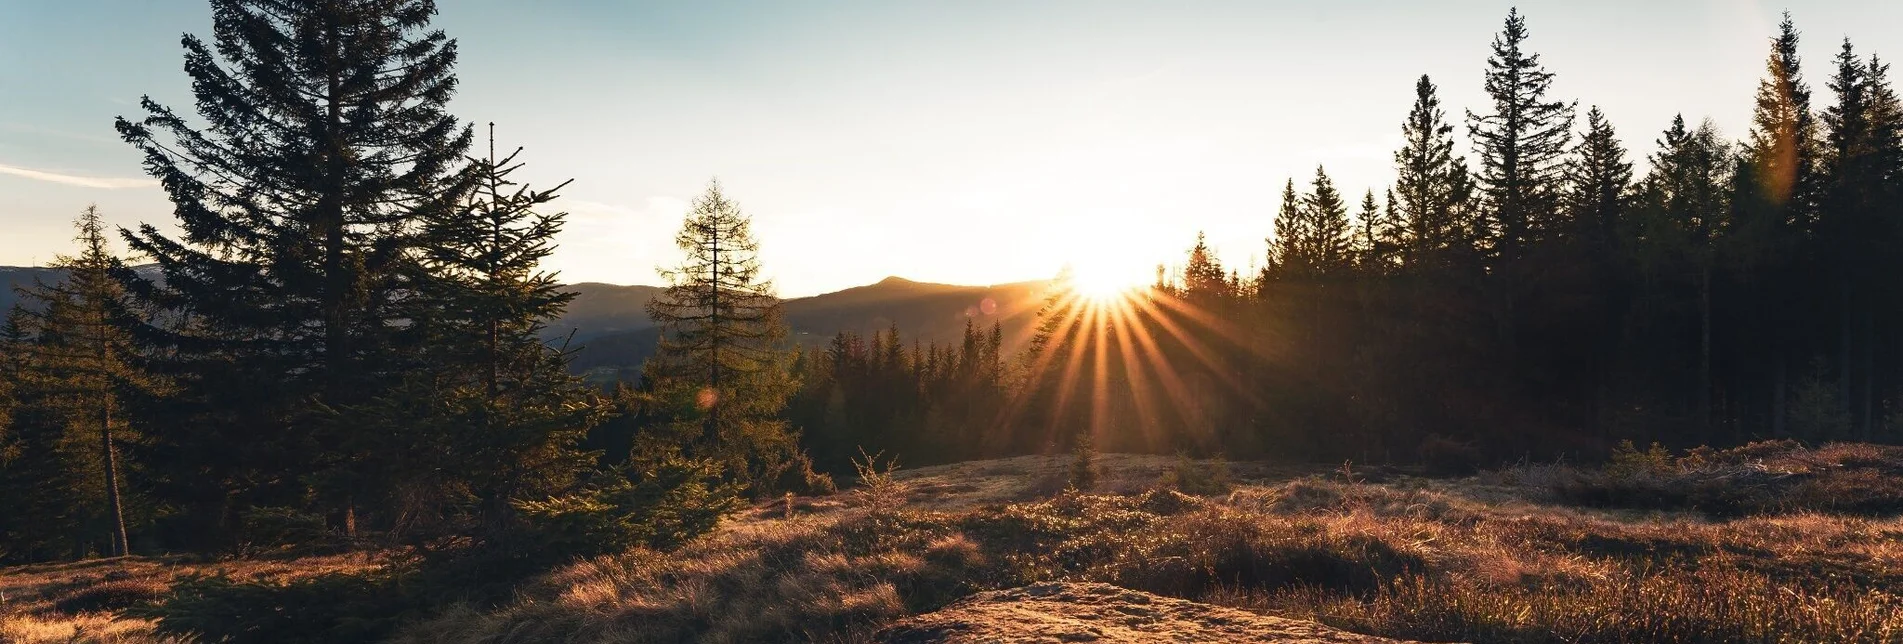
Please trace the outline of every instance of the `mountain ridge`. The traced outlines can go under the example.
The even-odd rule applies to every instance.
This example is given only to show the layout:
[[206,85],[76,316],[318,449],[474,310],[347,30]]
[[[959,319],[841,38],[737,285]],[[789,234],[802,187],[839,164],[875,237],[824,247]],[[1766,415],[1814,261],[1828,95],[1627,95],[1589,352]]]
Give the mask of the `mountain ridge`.
[[[1033,280],[986,285],[963,285],[918,281],[894,275],[876,282],[808,296],[782,299],[791,339],[796,345],[819,347],[841,331],[868,335],[896,328],[906,342],[958,342],[967,321],[987,331],[995,324],[1001,327],[1007,349],[1021,346],[1029,337],[1037,308],[1041,306],[1049,280]],[[576,350],[574,368],[578,371],[608,370],[621,371],[638,367],[653,350],[658,340],[658,330],[646,311],[647,302],[665,289],[658,286],[579,282],[561,287],[577,296],[562,317],[549,323],[542,336],[547,340]],[[0,266],[0,312],[11,308],[19,299],[16,288],[60,279],[61,269],[44,267]]]

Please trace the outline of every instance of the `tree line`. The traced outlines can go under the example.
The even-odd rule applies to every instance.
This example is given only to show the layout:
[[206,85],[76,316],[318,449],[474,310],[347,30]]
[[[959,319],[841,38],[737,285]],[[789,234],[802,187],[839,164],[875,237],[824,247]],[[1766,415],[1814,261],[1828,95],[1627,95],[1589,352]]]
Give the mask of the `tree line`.
[[[1553,75],[1531,49],[1526,19],[1514,10],[1493,42],[1483,80],[1489,103],[1464,114],[1470,155],[1463,155],[1435,83],[1423,75],[1400,126],[1405,145],[1394,153],[1395,182],[1353,201],[1318,167],[1311,180],[1286,182],[1261,270],[1249,274],[1224,266],[1202,242],[1122,315],[1090,315],[1082,302],[1041,328],[1038,343],[1062,354],[1028,375],[1026,396],[1040,430],[1061,439],[1087,430],[1112,449],[1369,461],[1429,461],[1460,468],[1508,458],[1597,455],[1623,440],[1687,446],[1768,439],[1893,441],[1903,437],[1903,228],[1903,111],[1882,58],[1860,54],[1846,38],[1827,71],[1831,102],[1815,101],[1797,52],[1799,34],[1787,14],[1771,42],[1747,138],[1733,142],[1710,123],[1675,118],[1647,145],[1628,147],[1603,111],[1591,106],[1577,123],[1577,103],[1552,96]],[[1161,352],[1157,362],[1117,358],[1131,350]]]

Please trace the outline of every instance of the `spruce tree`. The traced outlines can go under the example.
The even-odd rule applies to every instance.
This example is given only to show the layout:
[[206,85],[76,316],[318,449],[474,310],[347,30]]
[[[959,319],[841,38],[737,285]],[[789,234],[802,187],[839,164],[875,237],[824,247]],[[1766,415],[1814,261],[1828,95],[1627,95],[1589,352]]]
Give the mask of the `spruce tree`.
[[1587,114],[1587,129],[1573,152],[1573,157],[1568,164],[1566,214],[1569,221],[1569,235],[1585,244],[1595,258],[1608,261],[1612,258],[1612,247],[1631,196],[1632,167],[1612,125],[1595,105]]
[[647,364],[646,377],[670,413],[669,431],[649,442],[652,449],[666,449],[671,445],[688,445],[688,455],[717,460],[728,474],[761,490],[774,488],[780,476],[801,464],[794,433],[777,417],[791,392],[780,303],[762,272],[750,219],[714,182],[694,201],[675,242],[686,256],[680,265],[660,272],[669,286],[648,304],[648,312],[661,329],[660,347]]
[[[1713,286],[1720,241],[1728,222],[1734,157],[1709,120],[1696,129],[1688,129],[1681,115],[1658,143],[1660,150],[1651,157],[1652,169],[1645,181],[1641,206],[1637,212],[1640,244],[1637,253],[1654,298],[1673,298],[1673,285],[1691,291],[1696,318],[1690,335],[1697,338],[1696,348],[1683,352],[1682,336],[1654,336],[1653,343],[1642,347],[1658,356],[1677,356],[1690,369],[1689,379],[1661,384],[1661,389],[1683,392],[1691,404],[1690,412],[1694,425],[1701,430],[1709,426],[1712,412],[1714,327]],[[1670,371],[1671,361],[1654,359],[1655,371]]]
[[568,355],[542,341],[546,323],[559,317],[576,295],[562,290],[555,274],[542,268],[566,215],[543,211],[567,182],[542,191],[513,181],[521,148],[499,158],[494,149],[492,124],[488,156],[470,161],[478,187],[457,209],[432,213],[421,224],[416,296],[406,302],[413,343],[421,347],[416,363],[408,368],[403,382],[355,416],[370,419],[377,430],[369,434],[395,439],[376,446],[361,477],[390,476],[389,487],[405,489],[410,503],[431,502],[433,507],[411,507],[411,513],[442,516],[450,522],[441,529],[461,530],[461,520],[478,519],[477,529],[494,526],[509,513],[509,501],[558,495],[568,490],[589,460],[577,445],[605,409],[579,379],[567,373]]
[[1423,264],[1445,266],[1452,262],[1455,251],[1472,243],[1469,234],[1473,225],[1466,221],[1474,188],[1463,158],[1454,155],[1453,129],[1440,105],[1436,86],[1424,75],[1417,81],[1415,103],[1402,127],[1404,146],[1394,154],[1398,177],[1392,195],[1402,243],[1402,263],[1417,270]]
[[1318,165],[1310,192],[1303,197],[1302,207],[1303,215],[1309,222],[1302,228],[1310,237],[1305,243],[1314,259],[1311,269],[1313,275],[1324,277],[1339,277],[1349,272],[1353,264],[1352,246],[1353,233],[1346,203],[1322,167]]
[[1184,299],[1201,306],[1210,307],[1217,306],[1235,294],[1219,259],[1207,244],[1205,234],[1199,231],[1195,245],[1190,250],[1183,271]]
[[[1263,270],[1263,281],[1304,276],[1318,261],[1308,243],[1315,235],[1310,229],[1311,222],[1301,196],[1290,178],[1285,185],[1280,206],[1274,220],[1273,235],[1269,240],[1268,260]],[[1202,248],[1202,241],[1199,235],[1198,248]]]
[[1356,266],[1366,277],[1388,275],[1397,268],[1401,244],[1401,229],[1391,218],[1393,209],[1385,209],[1376,201],[1374,190],[1366,191],[1354,221],[1354,240],[1353,244]]
[[261,0],[213,0],[214,41],[184,36],[185,70],[190,77],[199,118],[196,122],[148,98],[141,101],[147,116],[116,123],[123,138],[144,153],[147,172],[162,181],[183,234],[174,237],[149,224],[125,235],[134,250],[155,260],[163,279],[127,278],[129,291],[162,311],[144,336],[161,347],[183,390],[164,412],[152,414],[177,469],[199,474],[176,477],[218,517],[238,516],[229,505],[302,505],[313,492],[346,532],[355,532],[356,496],[375,493],[349,476],[329,476],[327,489],[309,490],[312,475],[350,471],[362,425],[326,411],[353,407],[390,386],[407,349],[395,341],[404,324],[396,304],[417,288],[407,280],[418,225],[432,213],[455,207],[468,186],[460,167],[472,133],[446,110],[455,88],[456,43],[428,25],[436,10],[432,0],[329,0],[289,3]]
[[1838,99],[1822,113],[1826,147],[1820,174],[1822,187],[1815,232],[1820,254],[1828,263],[1820,268],[1834,285],[1837,346],[1838,396],[1867,441],[1874,424],[1876,390],[1875,365],[1871,355],[1883,352],[1875,333],[1877,313],[1895,294],[1891,273],[1899,229],[1895,223],[1894,186],[1903,169],[1903,160],[1898,159],[1896,101],[1879,60],[1863,61],[1847,38],[1842,45],[1829,86]]
[[1772,41],[1766,63],[1766,73],[1759,83],[1748,146],[1762,198],[1779,213],[1779,220],[1807,230],[1811,227],[1819,184],[1817,170],[1820,147],[1817,138],[1817,126],[1811,103],[1811,91],[1802,76],[1801,61],[1797,51],[1800,39],[1790,15],[1786,12]]
[[1554,75],[1541,66],[1538,55],[1524,49],[1529,34],[1523,17],[1511,9],[1501,32],[1494,38],[1484,87],[1493,104],[1490,112],[1484,115],[1468,112],[1469,129],[1481,167],[1478,183],[1484,196],[1491,255],[1500,266],[1513,266],[1525,257],[1528,247],[1544,236],[1555,219],[1561,191],[1564,162],[1573,121],[1573,104],[1548,99]]

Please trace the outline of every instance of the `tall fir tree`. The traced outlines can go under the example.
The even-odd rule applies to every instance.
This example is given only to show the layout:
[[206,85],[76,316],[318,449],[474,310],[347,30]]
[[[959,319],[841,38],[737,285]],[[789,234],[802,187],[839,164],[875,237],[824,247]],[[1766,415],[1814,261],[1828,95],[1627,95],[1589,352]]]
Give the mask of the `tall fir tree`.
[[[1263,281],[1301,275],[1318,262],[1307,242],[1314,237],[1309,227],[1312,222],[1308,215],[1301,195],[1290,178],[1285,184],[1279,208],[1273,222],[1273,236],[1268,240],[1269,246],[1268,257],[1263,270]],[[1199,235],[1198,248],[1204,246]]]
[[1523,17],[1511,9],[1502,30],[1493,41],[1484,88],[1492,103],[1490,112],[1483,115],[1468,112],[1469,131],[1482,166],[1477,180],[1484,196],[1491,255],[1499,267],[1512,266],[1524,258],[1528,248],[1547,234],[1555,219],[1561,195],[1564,162],[1573,123],[1573,104],[1548,98],[1554,76],[1540,64],[1539,55],[1524,49],[1530,35]]
[[1875,331],[1880,312],[1896,294],[1893,274],[1896,244],[1903,242],[1896,222],[1895,185],[1903,165],[1897,153],[1896,101],[1880,61],[1860,59],[1848,38],[1842,44],[1829,85],[1837,101],[1822,112],[1825,148],[1820,171],[1822,187],[1815,232],[1820,258],[1828,258],[1819,268],[1833,282],[1838,396],[1859,431],[1857,438],[1869,440],[1876,424],[1878,388],[1873,355],[1885,352]]
[[1810,88],[1804,80],[1798,48],[1801,39],[1787,11],[1771,43],[1764,76],[1759,83],[1748,144],[1761,198],[1778,212],[1780,220],[1806,231],[1811,227],[1819,185],[1817,168],[1820,150],[1816,117],[1812,109]]
[[1397,222],[1402,232],[1402,263],[1411,268],[1432,265],[1445,268],[1472,245],[1473,222],[1469,221],[1474,186],[1463,158],[1454,154],[1453,125],[1448,122],[1438,99],[1436,86],[1424,75],[1417,81],[1415,102],[1402,127],[1404,146],[1395,153],[1397,176],[1393,193]]
[[[147,416],[171,445],[167,459],[179,470],[198,473],[171,479],[203,504],[197,513],[218,524],[254,505],[304,505],[312,495],[345,532],[355,532],[356,496],[376,494],[351,476],[362,425],[328,412],[360,404],[391,384],[407,347],[398,346],[398,302],[417,287],[406,280],[419,224],[432,213],[454,208],[469,185],[460,166],[473,134],[446,110],[456,85],[457,44],[428,25],[436,10],[432,0],[323,0],[289,3],[261,0],[212,0],[214,41],[184,36],[185,62],[201,125],[148,98],[141,102],[148,116],[116,123],[123,138],[144,153],[146,170],[163,183],[182,232],[175,237],[150,224],[126,235],[134,250],[155,260],[163,278],[127,280],[129,291],[164,312],[144,335],[169,355],[165,368],[184,390],[165,410]],[[317,477],[330,482],[321,489],[308,488]]]
[[[1714,327],[1713,289],[1721,241],[1729,221],[1732,175],[1736,161],[1729,146],[1709,121],[1689,130],[1682,116],[1675,118],[1652,158],[1638,213],[1638,254],[1655,312],[1677,300],[1696,311],[1682,333],[1655,335],[1641,348],[1662,359],[1654,359],[1650,371],[1664,381],[1654,385],[1657,391],[1680,392],[1679,399],[1689,402],[1688,425],[1701,434],[1712,427]],[[1696,338],[1695,345],[1686,348],[1686,337]],[[1669,323],[1652,326],[1671,330]],[[1674,381],[1672,373],[1686,374]]]

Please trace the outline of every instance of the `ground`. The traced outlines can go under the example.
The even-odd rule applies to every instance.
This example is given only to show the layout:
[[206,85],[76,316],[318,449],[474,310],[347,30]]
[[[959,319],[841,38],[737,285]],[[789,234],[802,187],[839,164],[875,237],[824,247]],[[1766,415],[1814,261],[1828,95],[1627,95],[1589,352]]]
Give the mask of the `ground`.
[[1071,583],[1043,583],[1014,589],[980,592],[940,610],[904,620],[879,632],[875,637],[884,644],[975,644],[993,642],[1036,644],[1095,642],[1110,644],[1167,641],[1188,644],[1250,643],[1315,644],[1376,644],[1398,642],[1390,639],[1350,633],[1303,620],[1291,620],[1134,591],[1107,584]]
[[336,572],[354,572],[374,567],[374,557],[366,553],[329,556],[200,560],[182,557],[130,557],[0,568],[0,642],[25,644],[50,643],[138,643],[166,641],[152,636],[151,621],[124,615],[125,609],[146,605],[165,597],[173,581],[189,575],[225,574],[239,580],[289,580]]
[[[1219,464],[1157,456],[1103,455],[1094,490],[1066,490],[1069,456],[1016,458],[897,470],[889,482],[817,498],[796,497],[759,502],[712,534],[672,553],[638,551],[574,563],[521,588],[519,600],[501,607],[462,606],[413,623],[393,638],[402,643],[522,642],[989,641],[986,629],[1047,629],[1052,634],[1119,642],[1120,629],[1163,628],[1182,638],[1244,622],[1297,630],[1313,641],[1551,642],[1822,641],[1903,641],[1903,520],[1903,450],[1854,444],[1809,449],[1782,444],[1664,458],[1629,458],[1606,469],[1529,465],[1452,479],[1383,468]],[[149,625],[118,610],[163,596],[167,576],[225,566],[258,574],[292,575],[371,564],[368,558],[181,563],[137,559],[0,570],[0,642],[146,642]],[[122,579],[151,579],[151,586],[120,600],[79,599]],[[956,623],[975,639],[907,639]],[[1081,617],[1114,614],[1137,619],[1131,627]],[[1145,608],[1169,607],[1142,625]]]

